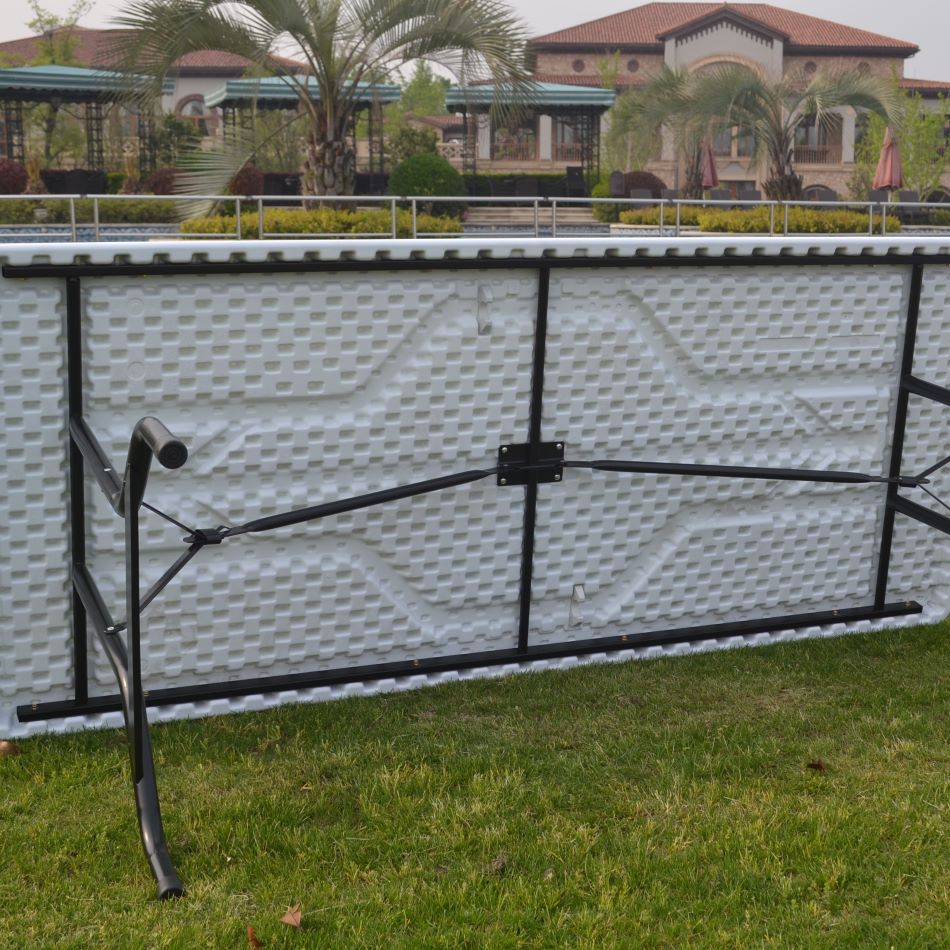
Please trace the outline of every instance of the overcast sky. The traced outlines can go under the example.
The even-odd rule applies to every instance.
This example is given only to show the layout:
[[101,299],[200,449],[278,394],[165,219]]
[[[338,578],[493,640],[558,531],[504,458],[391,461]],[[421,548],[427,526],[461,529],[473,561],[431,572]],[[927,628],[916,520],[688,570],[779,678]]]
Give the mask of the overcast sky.
[[[905,73],[910,77],[950,81],[950,4],[945,0],[903,0],[887,3],[882,0],[872,3],[862,0],[790,0],[776,5],[915,43],[922,51],[907,61]],[[581,4],[567,0],[515,0],[512,4],[528,22],[532,34],[542,34],[627,9],[639,4],[622,0],[588,0]],[[27,0],[0,0],[4,13],[0,25],[0,40],[14,39],[27,35],[25,23],[31,17]],[[92,27],[110,25],[109,21],[122,7],[125,0],[96,0],[94,10],[81,24]],[[45,0],[43,5],[52,12],[63,14],[69,9],[70,0]]]

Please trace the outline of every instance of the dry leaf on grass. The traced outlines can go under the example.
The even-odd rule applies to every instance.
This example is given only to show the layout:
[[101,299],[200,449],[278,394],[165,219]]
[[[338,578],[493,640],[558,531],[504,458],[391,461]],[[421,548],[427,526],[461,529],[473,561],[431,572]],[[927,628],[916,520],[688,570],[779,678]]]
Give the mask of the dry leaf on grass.
[[13,742],[8,740],[0,740],[0,757],[15,756],[21,754],[21,748]]
[[247,937],[249,946],[255,950],[259,950],[259,948],[263,947],[263,943],[258,939],[254,930],[253,926],[249,925],[247,927]]
[[301,928],[302,914],[300,908],[301,904],[296,904],[289,908],[281,918],[281,922],[297,928]]

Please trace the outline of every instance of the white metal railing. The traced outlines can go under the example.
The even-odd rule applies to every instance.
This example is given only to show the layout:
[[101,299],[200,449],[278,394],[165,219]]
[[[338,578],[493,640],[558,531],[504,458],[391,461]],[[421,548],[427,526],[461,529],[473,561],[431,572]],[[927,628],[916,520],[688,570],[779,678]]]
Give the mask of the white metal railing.
[[[695,226],[682,223],[684,207],[717,208],[768,208],[768,222],[757,233],[770,236],[790,234],[789,212],[793,207],[859,210],[867,216],[866,234],[887,233],[887,216],[929,218],[910,225],[937,232],[950,231],[950,203],[850,201],[783,201],[732,199],[574,198],[512,197],[352,196],[289,196],[169,195],[0,195],[0,240],[33,240],[65,235],[71,240],[103,240],[113,233],[129,239],[160,236],[175,238],[243,238],[247,214],[254,215],[253,237],[290,238],[310,238],[399,237],[399,210],[409,211],[409,237],[454,237],[457,233],[419,231],[419,214],[435,202],[445,208],[457,206],[464,225],[465,213],[481,207],[525,210],[520,220],[487,222],[479,225],[497,234],[529,232],[538,238],[542,232],[557,236],[559,228],[605,227],[607,223],[567,221],[563,212],[570,208],[588,208],[592,211],[601,204],[628,209],[657,208],[657,222],[629,225],[630,229],[675,237],[687,230],[695,231]],[[102,221],[101,208],[103,201],[112,204],[124,201],[207,202],[221,206],[236,219],[233,232],[184,232],[172,223],[135,224]],[[269,206],[306,208],[318,202],[323,206],[351,206],[388,211],[384,230],[343,234],[336,232],[321,233],[268,231],[265,211]],[[3,206],[12,200],[43,203],[67,202],[68,220],[48,225],[38,220],[30,224],[3,224]],[[90,220],[82,221],[76,209],[78,201],[90,202]],[[932,221],[936,211],[947,217]]]

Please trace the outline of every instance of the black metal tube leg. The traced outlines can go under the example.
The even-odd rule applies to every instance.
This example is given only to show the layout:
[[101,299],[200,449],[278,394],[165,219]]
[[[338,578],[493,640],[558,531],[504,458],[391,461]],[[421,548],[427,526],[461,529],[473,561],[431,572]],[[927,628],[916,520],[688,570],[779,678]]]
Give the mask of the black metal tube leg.
[[[79,278],[71,277],[66,280],[67,391],[69,419],[81,418],[83,409],[82,348],[82,310]],[[71,566],[83,565],[85,561],[85,509],[84,464],[82,453],[74,440],[70,437],[69,445],[70,539]],[[85,609],[78,595],[73,592],[72,628],[74,663],[74,697],[77,704],[84,704],[88,699],[87,642],[87,621]]]
[[173,866],[164,836],[158,796],[141,674],[140,612],[138,522],[138,506],[134,501],[138,488],[136,475],[131,464],[126,472],[125,491],[127,636],[128,644],[128,661],[124,677],[118,672],[121,687],[124,678],[123,700],[126,724],[129,736],[133,778],[139,826],[143,847],[158,886],[158,900],[183,895],[183,885]]
[[[889,477],[894,480],[900,474],[902,463],[909,399],[909,394],[905,384],[906,379],[912,376],[914,360],[923,276],[923,266],[916,262],[912,267],[902,355],[889,468]],[[875,607],[880,607],[886,602],[895,517],[894,506],[899,494],[899,486],[892,480],[888,486],[882,525],[875,590]]]

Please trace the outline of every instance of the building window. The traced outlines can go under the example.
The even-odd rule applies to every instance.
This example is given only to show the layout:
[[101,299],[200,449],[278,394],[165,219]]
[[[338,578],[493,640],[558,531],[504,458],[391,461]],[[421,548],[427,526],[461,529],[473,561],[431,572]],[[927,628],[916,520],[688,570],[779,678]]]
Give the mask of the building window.
[[629,73],[635,73],[639,70],[640,66],[639,61],[634,58],[627,61],[627,69]]
[[203,137],[213,134],[213,130],[216,123],[216,115],[207,109],[202,94],[192,94],[179,101],[176,107],[176,113],[182,118],[191,121],[195,126],[197,133]]
[[751,134],[737,126],[720,130],[713,139],[713,150],[715,155],[734,160],[751,158],[754,153],[754,140]]
[[568,117],[554,117],[552,132],[552,157],[554,161],[575,163],[583,160],[583,147],[579,128],[576,121]]
[[519,124],[512,123],[506,127],[493,129],[492,155],[492,160],[525,161],[533,161],[537,159],[537,151],[536,116],[527,117]]
[[581,59],[575,59],[572,64],[572,68],[574,72],[580,73],[584,71],[585,67],[585,61]]
[[832,115],[824,122],[818,124],[812,115],[801,120],[795,131],[795,139],[794,162],[804,164],[837,165],[842,161],[842,122],[840,116]]

